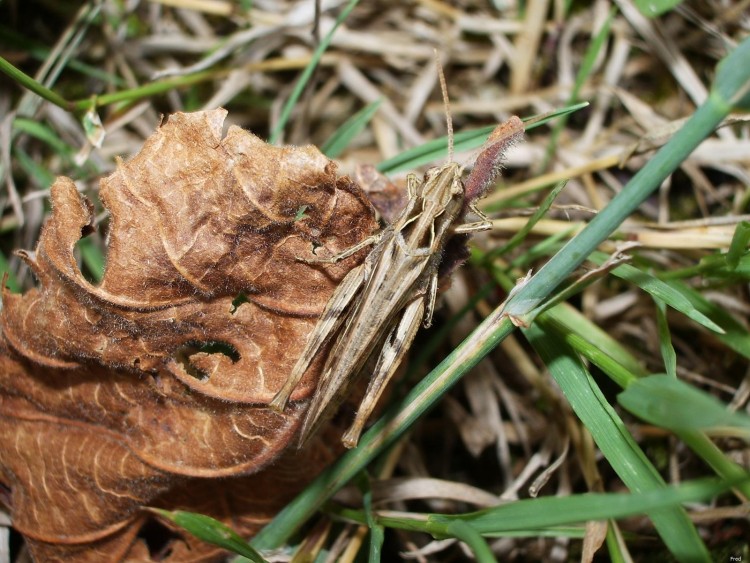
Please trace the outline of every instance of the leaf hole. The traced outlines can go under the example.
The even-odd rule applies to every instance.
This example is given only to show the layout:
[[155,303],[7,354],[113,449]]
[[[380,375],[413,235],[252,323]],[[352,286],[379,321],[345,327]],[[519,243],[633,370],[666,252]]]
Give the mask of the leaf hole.
[[102,249],[101,239],[96,232],[92,233],[84,233],[84,238],[79,239],[76,243],[73,251],[74,257],[84,278],[90,283],[97,286],[102,280],[104,273],[106,260],[105,255]]
[[232,306],[230,312],[233,316],[242,304],[250,301],[248,297],[244,292],[240,292],[233,300],[231,304]]
[[192,340],[185,343],[176,350],[174,356],[176,361],[180,363],[189,375],[199,380],[204,381],[208,380],[210,374],[196,366],[190,361],[190,357],[197,353],[214,354],[221,354],[229,358],[233,363],[237,363],[241,358],[241,356],[235,347],[229,343],[224,341],[214,340],[204,342]]
[[151,561],[161,561],[169,557],[173,549],[173,542],[183,540],[182,536],[157,520],[149,518],[139,530],[138,537],[147,545]]

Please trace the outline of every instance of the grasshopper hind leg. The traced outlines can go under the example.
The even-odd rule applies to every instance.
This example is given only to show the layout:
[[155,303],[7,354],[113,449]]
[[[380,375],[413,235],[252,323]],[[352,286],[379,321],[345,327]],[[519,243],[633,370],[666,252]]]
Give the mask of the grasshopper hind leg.
[[282,388],[276,393],[269,406],[278,412],[282,412],[291,394],[303,376],[318,351],[331,337],[337,330],[346,317],[345,312],[348,306],[363,282],[364,276],[364,264],[353,268],[342,281],[327,304],[318,322],[315,327],[289,377]]
[[425,309],[424,298],[415,300],[407,306],[400,321],[387,338],[380,355],[371,380],[356,415],[354,422],[343,436],[342,441],[347,448],[352,448],[356,446],[366,423],[381,396],[410,346],[420,326]]

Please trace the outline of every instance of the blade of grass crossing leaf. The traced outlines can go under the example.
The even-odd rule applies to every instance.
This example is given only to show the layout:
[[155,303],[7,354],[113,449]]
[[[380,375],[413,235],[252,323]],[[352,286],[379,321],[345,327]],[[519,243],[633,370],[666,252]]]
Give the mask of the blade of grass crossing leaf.
[[169,511],[161,509],[149,508],[155,513],[179,526],[201,540],[243,556],[253,563],[267,563],[263,556],[254,549],[233,530],[221,522],[205,515],[182,511]]
[[320,148],[321,152],[330,158],[337,158],[341,153],[349,144],[366,126],[371,120],[377,111],[382,102],[382,98],[379,98],[362,109],[344,122]]
[[658,298],[654,298],[656,309],[656,313],[657,327],[660,345],[660,349],[665,366],[666,373],[670,376],[676,378],[677,376],[676,368],[677,360],[676,354],[671,340],[671,336],[666,314],[666,304]]
[[727,265],[732,269],[736,269],[739,264],[742,257],[747,254],[748,248],[748,243],[750,240],[750,222],[745,221],[741,221],[737,226],[734,233],[731,244],[726,256]]
[[269,138],[269,144],[276,144],[291,115],[291,113],[315,69],[318,65],[323,54],[329,46],[335,32],[359,2],[359,0],[350,0],[338,16],[332,28],[323,38],[313,54],[309,63],[299,78],[292,93],[283,108],[278,122],[271,134]]
[[[589,431],[605,457],[617,474],[630,489],[636,492],[658,491],[666,487],[664,481],[632,437],[616,412],[606,400],[600,389],[574,352],[554,333],[535,325],[523,331],[545,363],[575,412]],[[710,561],[709,553],[681,506],[654,512],[647,511],[661,537],[672,554],[680,561]]]

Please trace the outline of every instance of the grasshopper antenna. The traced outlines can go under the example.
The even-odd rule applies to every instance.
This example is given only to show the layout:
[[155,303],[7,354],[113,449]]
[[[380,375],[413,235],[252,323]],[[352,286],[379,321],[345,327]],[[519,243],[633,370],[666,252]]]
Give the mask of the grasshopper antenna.
[[453,127],[446,81],[443,69],[438,52],[434,50],[436,64],[440,83],[444,106],[446,121],[448,140],[448,163],[453,161],[454,144]]

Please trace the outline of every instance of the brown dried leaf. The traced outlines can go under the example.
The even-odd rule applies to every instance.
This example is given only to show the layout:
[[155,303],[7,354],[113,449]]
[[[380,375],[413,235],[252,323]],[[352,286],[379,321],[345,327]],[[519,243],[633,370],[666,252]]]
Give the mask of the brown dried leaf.
[[372,204],[386,223],[391,224],[396,220],[406,206],[408,197],[405,184],[400,186],[393,183],[386,176],[382,174],[372,165],[365,164],[356,166],[354,173],[354,177],[357,183],[364,191]]
[[[92,206],[66,177],[57,180],[51,190],[53,210],[34,252],[21,252],[39,280],[39,287],[21,295],[3,294],[0,390],[0,468],[15,526],[25,535],[37,559],[115,560],[129,550],[145,517],[139,509],[144,504],[203,511],[248,532],[267,519],[333,455],[319,445],[293,455],[302,458],[264,470],[282,453],[299,424],[317,375],[315,366],[296,389],[290,406],[282,415],[266,407],[287,376],[338,281],[363,258],[363,252],[336,265],[310,265],[296,259],[310,255],[315,244],[337,253],[369,235],[378,227],[367,199],[347,177],[336,178],[335,165],[313,147],[273,147],[235,126],[221,136],[226,111],[173,115],[148,139],[142,151],[101,183],[101,198],[111,214],[107,267],[101,285],[92,285],[80,274],[74,254],[75,243],[93,228]],[[241,293],[247,300],[234,310],[232,301]],[[191,561],[198,549],[187,539],[190,550]],[[173,560],[185,560],[174,545]],[[143,545],[131,555],[145,557]],[[219,352],[203,346],[219,343]]]

